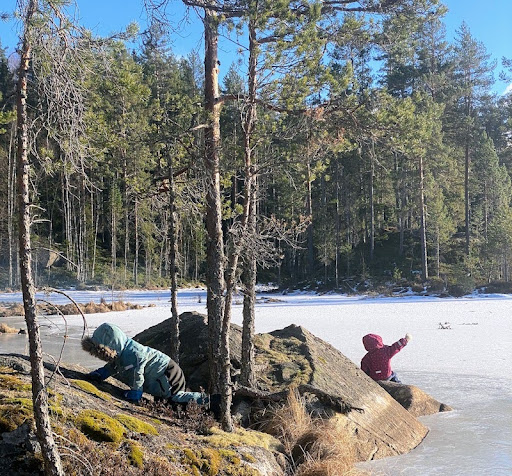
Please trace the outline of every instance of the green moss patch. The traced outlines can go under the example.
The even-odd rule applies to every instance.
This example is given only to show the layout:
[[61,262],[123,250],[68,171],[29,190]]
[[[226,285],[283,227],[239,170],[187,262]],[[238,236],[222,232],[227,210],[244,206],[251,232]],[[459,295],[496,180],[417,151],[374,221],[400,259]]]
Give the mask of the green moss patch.
[[121,423],[125,427],[129,430],[135,432],[143,434],[157,435],[159,433],[154,426],[137,418],[123,414],[119,414],[121,415],[116,415],[115,419]]
[[283,338],[277,339],[268,334],[262,334],[255,337],[256,354],[255,358],[257,365],[262,365],[265,369],[261,377],[261,381],[269,388],[276,390],[295,385],[309,382],[312,372],[311,364],[304,355],[304,343],[295,337]]
[[112,399],[111,395],[97,389],[92,383],[82,380],[71,380],[72,384],[78,388],[88,393],[98,397],[103,400],[107,401],[111,401]]
[[0,375],[0,388],[9,390],[22,391],[31,391],[31,385],[23,383],[21,379],[11,373],[7,374],[2,372]]
[[94,410],[85,410],[80,413],[76,419],[77,427],[85,434],[95,441],[118,442],[123,438],[125,431],[125,427],[115,419],[102,412]]
[[128,459],[131,465],[141,469],[143,468],[144,459],[143,452],[141,446],[134,442],[128,442]]
[[189,448],[183,450],[184,455],[182,463],[191,466],[192,472],[195,474],[198,470],[200,475],[217,476],[220,471],[222,463],[222,458],[218,451],[214,449],[208,448],[201,449],[196,452]]
[[241,428],[236,429],[234,432],[228,433],[216,427],[210,428],[211,435],[203,437],[203,440],[210,445],[219,448],[225,448],[231,446],[255,446],[264,448],[268,450],[276,451],[280,451],[281,444],[278,440],[269,434]]
[[33,420],[32,400],[27,398],[9,398],[7,399],[2,399],[0,403],[0,433],[13,431],[14,430],[27,420]]

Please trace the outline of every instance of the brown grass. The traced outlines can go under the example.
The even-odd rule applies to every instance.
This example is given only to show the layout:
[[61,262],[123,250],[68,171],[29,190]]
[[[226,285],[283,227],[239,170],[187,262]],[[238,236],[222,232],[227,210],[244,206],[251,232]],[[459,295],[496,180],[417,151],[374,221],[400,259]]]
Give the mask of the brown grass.
[[1,305],[0,306],[0,317],[24,316],[24,309],[22,304],[20,303],[15,303],[9,304],[5,303]]
[[[100,313],[104,313],[112,311],[138,310],[144,307],[154,307],[154,305],[143,306],[136,304],[126,303],[122,301],[119,301],[108,304],[103,300],[99,303],[90,302],[86,304],[78,304],[81,311],[85,314]],[[72,303],[61,305],[52,305],[45,303],[41,303],[37,305],[38,313],[45,315],[52,315],[60,313],[64,315],[75,315],[79,314],[76,305]],[[24,309],[22,304],[18,303],[0,305],[0,317],[24,316]]]
[[354,444],[350,431],[344,427],[343,422],[338,419],[313,419],[307,411],[304,399],[300,397],[296,390],[291,390],[289,394],[285,405],[271,409],[268,413],[267,418],[261,425],[262,430],[275,436],[282,442],[289,459],[292,474],[296,476],[340,476],[358,473],[352,468],[356,460]]
[[18,331],[18,329],[13,328],[4,323],[0,323],[0,333],[17,333]]
[[344,475],[351,471],[356,460],[353,441],[349,432],[342,424],[339,420],[332,419],[330,420],[316,420],[309,430],[302,434],[297,440],[291,452],[293,463],[298,469],[296,474],[302,476],[314,476],[321,473],[325,476],[333,476]]
[[312,419],[306,409],[304,400],[301,398],[296,389],[291,389],[288,395],[286,404],[282,406],[274,407],[267,411],[266,418],[264,418],[260,424],[261,430],[274,436],[281,441],[287,453],[290,453],[298,438],[310,428],[312,424]]

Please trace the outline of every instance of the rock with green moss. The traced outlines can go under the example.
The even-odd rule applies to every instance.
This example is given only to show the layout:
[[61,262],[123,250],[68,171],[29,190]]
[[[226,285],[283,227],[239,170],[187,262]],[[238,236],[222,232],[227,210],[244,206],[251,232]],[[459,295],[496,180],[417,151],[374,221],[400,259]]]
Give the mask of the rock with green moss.
[[81,431],[95,441],[114,442],[120,442],[125,433],[125,427],[115,419],[102,412],[95,410],[85,410],[80,412],[76,419],[76,425]]
[[7,374],[3,373],[0,373],[0,389],[14,390],[19,391],[26,391],[31,389],[31,385],[23,383],[21,379],[12,373]]
[[33,413],[32,400],[28,398],[0,398],[0,434],[6,432],[10,432],[15,430],[25,422],[27,421],[31,422],[33,419]]

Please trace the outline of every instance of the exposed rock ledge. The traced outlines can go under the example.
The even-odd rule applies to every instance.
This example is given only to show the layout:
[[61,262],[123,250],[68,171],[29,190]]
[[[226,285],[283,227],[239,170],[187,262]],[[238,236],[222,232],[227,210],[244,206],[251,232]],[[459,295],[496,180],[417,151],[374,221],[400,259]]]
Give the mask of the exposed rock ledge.
[[[284,329],[256,336],[257,388],[267,392],[278,392],[291,386],[304,384],[312,386],[330,395],[337,396],[350,407],[364,409],[343,414],[330,414],[342,425],[350,430],[356,440],[357,459],[361,461],[407,453],[418,445],[427,434],[428,429],[414,417],[433,412],[437,404],[437,411],[449,409],[414,387],[407,386],[403,389],[391,389],[395,397],[403,401],[400,405],[390,394],[365,374],[351,361],[329,344],[316,337],[302,327],[291,325]],[[208,331],[205,316],[195,313],[183,313],[180,322],[181,344],[180,361],[192,390],[207,381],[207,341]],[[170,319],[137,335],[135,339],[165,352],[170,347]],[[232,366],[235,371],[240,368],[241,342],[241,327],[232,324],[230,339]],[[234,411],[248,412],[239,401],[235,399]],[[420,393],[422,402],[430,401],[429,405],[417,404]],[[414,403],[408,407],[404,402],[409,399]],[[315,407],[314,397],[311,406]]]

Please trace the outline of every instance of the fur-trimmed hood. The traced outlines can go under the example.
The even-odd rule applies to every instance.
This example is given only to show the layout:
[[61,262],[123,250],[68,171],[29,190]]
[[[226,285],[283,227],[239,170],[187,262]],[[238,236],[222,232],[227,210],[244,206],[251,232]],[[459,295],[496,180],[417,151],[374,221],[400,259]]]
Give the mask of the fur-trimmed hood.
[[112,324],[107,323],[103,323],[96,329],[91,337],[87,337],[82,340],[82,349],[105,361],[110,362],[122,353],[128,341],[128,338],[120,328]]
[[107,362],[111,362],[113,360],[117,357],[117,352],[110,348],[101,344],[96,344],[91,337],[86,337],[81,341],[82,349],[91,354],[91,355]]

